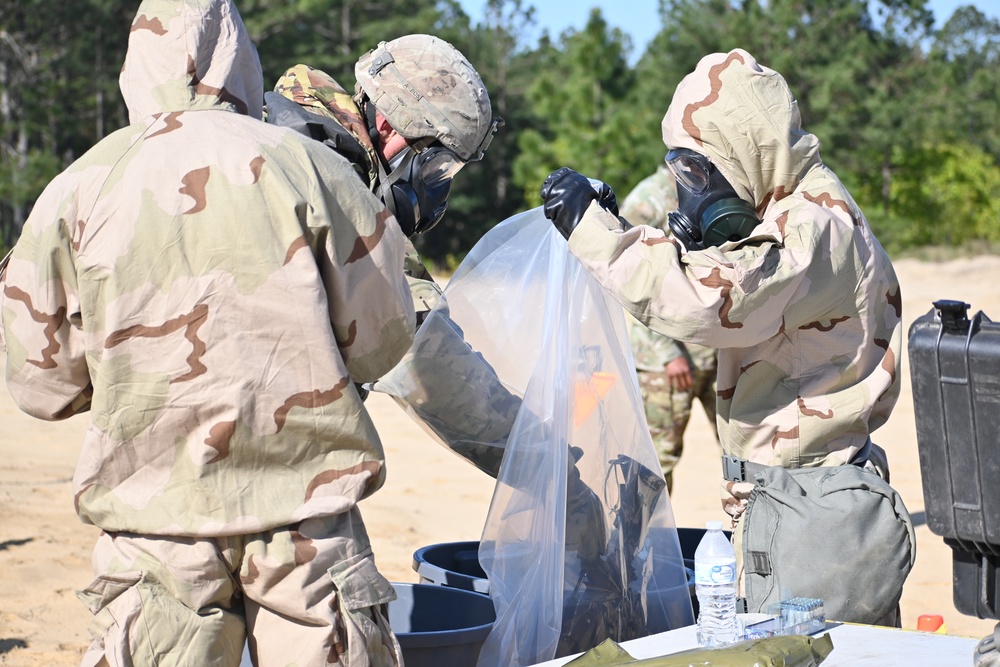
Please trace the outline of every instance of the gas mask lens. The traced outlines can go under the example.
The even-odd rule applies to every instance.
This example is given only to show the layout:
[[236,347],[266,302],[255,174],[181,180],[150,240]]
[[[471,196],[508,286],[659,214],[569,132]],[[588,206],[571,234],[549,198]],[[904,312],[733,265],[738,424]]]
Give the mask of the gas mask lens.
[[421,156],[419,171],[420,179],[427,188],[435,188],[452,179],[464,165],[455,153],[446,148],[440,147],[428,148]]
[[710,178],[710,163],[707,158],[687,149],[671,149],[667,154],[665,160],[668,167],[674,175],[678,183],[693,194],[702,194],[708,189]]

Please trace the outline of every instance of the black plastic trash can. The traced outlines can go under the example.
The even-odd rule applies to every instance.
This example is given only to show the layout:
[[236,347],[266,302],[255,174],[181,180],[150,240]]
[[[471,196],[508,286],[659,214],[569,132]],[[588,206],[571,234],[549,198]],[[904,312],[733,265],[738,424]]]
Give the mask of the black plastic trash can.
[[436,544],[419,548],[414,554],[412,567],[420,577],[422,583],[434,584],[471,591],[489,595],[489,581],[478,560],[479,541],[462,541]]
[[399,642],[406,667],[475,667],[481,648],[495,621],[495,611],[491,600],[488,596],[455,588],[429,584],[392,583],[398,598],[389,604],[389,616],[390,624]]

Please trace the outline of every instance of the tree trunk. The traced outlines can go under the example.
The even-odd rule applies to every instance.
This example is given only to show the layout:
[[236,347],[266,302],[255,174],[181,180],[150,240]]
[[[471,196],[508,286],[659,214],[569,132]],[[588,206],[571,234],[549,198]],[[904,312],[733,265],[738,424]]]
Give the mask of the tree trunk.
[[340,52],[345,59],[349,58],[351,53],[350,44],[351,46],[351,12],[352,4],[351,0],[345,0],[341,10],[341,37]]
[[891,186],[892,172],[890,160],[884,157],[882,167],[882,198],[883,210],[886,215],[890,215],[891,199]]
[[98,77],[98,85],[95,86],[95,115],[96,124],[95,129],[97,142],[105,136],[104,117],[104,91],[102,86],[100,80],[104,72],[103,67],[103,55],[102,34],[103,33],[99,22],[95,31],[95,72]]
[[28,135],[25,121],[22,118],[18,124],[17,157],[17,169],[13,170],[11,177],[14,185],[11,206],[14,238],[20,237],[26,217],[26,208],[20,182],[20,174],[25,174],[28,167]]

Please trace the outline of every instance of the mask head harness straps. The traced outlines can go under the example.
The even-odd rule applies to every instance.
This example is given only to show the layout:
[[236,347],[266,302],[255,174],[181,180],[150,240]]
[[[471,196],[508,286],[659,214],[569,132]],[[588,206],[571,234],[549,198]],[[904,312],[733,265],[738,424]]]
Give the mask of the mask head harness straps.
[[[380,143],[380,135],[377,127],[376,112],[377,110],[365,94],[362,99],[362,108],[364,113],[369,135],[373,146],[378,147]],[[377,149],[376,153],[381,154]],[[380,156],[380,162],[382,161]]]

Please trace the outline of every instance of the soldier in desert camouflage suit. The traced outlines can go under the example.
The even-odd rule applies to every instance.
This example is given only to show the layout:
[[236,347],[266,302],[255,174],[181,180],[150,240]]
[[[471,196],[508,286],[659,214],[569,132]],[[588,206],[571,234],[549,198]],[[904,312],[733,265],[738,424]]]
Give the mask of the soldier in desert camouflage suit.
[[258,56],[230,0],[146,0],[137,8],[120,82],[132,123],[104,139],[49,184],[37,201],[7,266],[0,294],[9,391],[23,411],[49,421],[89,410],[90,422],[73,482],[80,519],[103,529],[94,553],[95,581],[79,595],[94,613],[92,644],[83,665],[238,665],[247,632],[258,665],[399,665],[400,653],[385,614],[394,589],[378,572],[356,503],[377,490],[385,478],[384,455],[374,426],[354,386],[392,369],[412,343],[414,308],[402,269],[405,239],[394,218],[359,179],[351,163],[315,141],[261,122],[263,86]]
[[[885,423],[898,397],[902,323],[900,289],[891,263],[847,189],[819,157],[819,139],[801,128],[797,104],[781,74],[758,64],[751,54],[739,49],[707,56],[678,86],[661,126],[667,149],[685,149],[710,160],[709,174],[717,171],[758,219],[747,238],[723,241],[700,250],[689,249],[659,229],[622,224],[609,187],[593,188],[587,179],[565,168],[553,173],[543,186],[546,213],[568,240],[570,249],[635,318],[667,336],[719,349],[718,393],[719,433],[724,451],[747,462],[791,468],[840,465],[863,459],[887,476],[883,451],[871,444],[869,434]],[[723,506],[736,520],[742,514],[753,482],[728,482],[723,485]]]
[[[430,35],[409,35],[382,44],[361,58],[356,67],[358,86],[353,96],[325,72],[300,64],[286,70],[271,93],[265,94],[268,122],[291,127],[320,140],[352,161],[359,175],[376,194],[391,198],[381,187],[387,176],[371,141],[369,127],[379,122],[361,110],[372,97],[384,107],[388,125],[406,127],[409,141],[420,142],[422,135],[435,130],[412,120],[420,104],[405,94],[407,84],[435,99],[436,106],[451,113],[447,132],[441,135],[464,161],[480,160],[501,120],[492,120],[483,82],[463,55],[446,42]],[[430,340],[435,352],[428,355],[425,349],[411,349],[400,367],[419,369],[418,375],[428,383],[419,407],[406,405],[453,450],[493,477],[497,475],[506,439],[521,402],[501,384],[491,367],[465,343],[458,328],[447,326]],[[426,269],[412,244],[408,242],[404,268],[414,301],[418,327],[440,298],[442,291]],[[461,73],[447,103],[441,92],[441,82],[426,73],[447,69]],[[367,73],[376,61],[391,61],[394,72],[384,70],[375,78]],[[371,386],[373,390],[393,394],[384,381]],[[387,97],[406,100],[386,107]],[[410,233],[427,232],[426,225]],[[289,101],[298,105],[298,110],[289,107]]]
[[[716,415],[716,393],[717,353],[714,349],[691,343],[686,344],[654,332],[629,316],[629,334],[647,422],[669,490],[672,490],[672,473],[683,451],[684,437],[695,399],[701,402],[717,440]],[[668,212],[677,208],[676,186],[672,173],[662,164],[655,172],[638,183],[625,199],[621,207],[621,215],[633,225],[645,225],[666,230]]]

